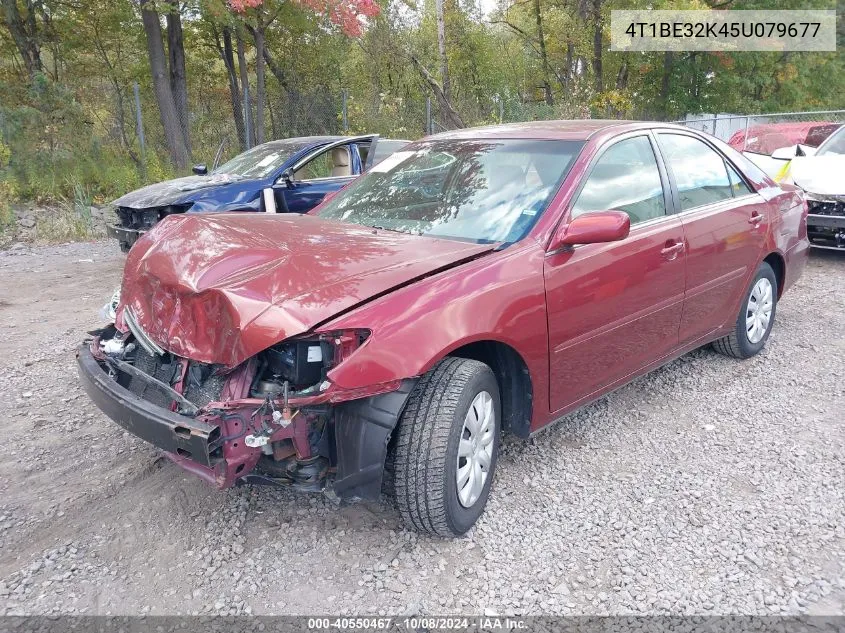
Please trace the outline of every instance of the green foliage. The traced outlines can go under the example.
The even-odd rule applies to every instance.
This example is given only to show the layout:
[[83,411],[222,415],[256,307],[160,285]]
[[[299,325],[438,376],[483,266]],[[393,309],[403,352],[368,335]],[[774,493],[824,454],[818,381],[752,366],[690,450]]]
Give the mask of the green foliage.
[[11,207],[11,204],[14,198],[14,192],[11,183],[0,179],[0,248],[7,246],[13,239],[16,226],[16,219]]
[[[609,11],[643,6],[633,0],[602,0],[598,23],[590,1],[539,0],[547,62],[542,63],[534,1],[507,0],[483,17],[475,0],[444,0],[446,37],[452,104],[467,125],[554,118],[609,117],[673,119],[700,112],[766,112],[837,109],[845,102],[845,58],[839,53],[626,53],[609,51]],[[42,0],[51,23],[39,25],[42,72],[28,77],[5,24],[0,24],[0,187],[0,222],[9,220],[9,199],[106,202],[144,184],[180,175],[171,167],[153,88],[138,4],[132,0],[101,3]],[[430,99],[434,122],[444,122],[433,91],[411,56],[440,81],[435,3],[380,0],[381,14],[369,20],[362,38],[352,38],[294,1],[268,0],[266,44],[275,66],[266,68],[266,138],[341,132],[341,92],[347,91],[349,133],[373,132],[412,140],[426,133],[426,99]],[[221,55],[224,28],[244,39],[251,94],[255,98],[255,49],[248,27],[252,18],[233,14],[224,0],[187,0],[180,4],[184,33],[193,162],[211,163],[222,142],[224,159],[240,151],[229,91],[229,77]],[[41,231],[58,236],[87,231],[82,206],[66,202],[61,220]],[[731,9],[793,8],[791,0],[734,0]],[[603,33],[601,90],[593,74],[594,36],[599,25]],[[656,9],[705,8],[704,0],[656,0],[649,5]],[[142,152],[136,121],[133,86],[138,83],[147,151]],[[806,7],[828,8],[827,0],[807,0]],[[551,87],[550,103],[546,102],[545,83]]]

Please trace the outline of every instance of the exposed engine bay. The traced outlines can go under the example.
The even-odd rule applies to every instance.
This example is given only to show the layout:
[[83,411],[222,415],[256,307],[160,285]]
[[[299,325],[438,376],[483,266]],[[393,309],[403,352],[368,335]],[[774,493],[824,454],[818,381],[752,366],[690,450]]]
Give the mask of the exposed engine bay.
[[[89,394],[119,424],[166,451],[169,459],[220,488],[246,483],[289,485],[304,491],[322,491],[339,476],[355,475],[349,471],[361,465],[361,446],[355,447],[345,465],[339,452],[336,424],[343,419],[347,432],[368,423],[355,417],[352,411],[379,395],[341,392],[327,378],[328,372],[368,339],[369,331],[348,331],[295,338],[274,345],[233,369],[177,357],[146,338],[128,310],[125,316],[126,333],[112,326],[94,332],[87,349],[100,372],[86,365],[85,345],[79,354],[81,372],[101,373],[109,383],[99,389],[126,391],[135,399],[133,411],[116,410],[111,393],[109,403],[102,402],[102,394],[84,379]],[[374,459],[383,462],[392,425],[373,434],[372,430],[357,433],[358,438],[376,437]],[[354,476],[351,496],[364,496]],[[382,385],[381,392],[396,390],[400,385]],[[376,479],[380,488],[381,472]]]
[[845,199],[830,198],[826,199],[816,199],[808,196],[808,204],[809,214],[807,222],[808,236],[814,246],[841,249],[845,249]]

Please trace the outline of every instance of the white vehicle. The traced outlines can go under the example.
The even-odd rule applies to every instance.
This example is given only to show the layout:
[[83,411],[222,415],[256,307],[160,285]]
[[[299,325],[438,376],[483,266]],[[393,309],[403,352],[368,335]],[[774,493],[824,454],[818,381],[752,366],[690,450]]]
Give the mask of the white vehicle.
[[797,156],[795,146],[782,148],[774,152],[771,156],[790,159],[779,178],[780,182],[795,184],[804,190],[808,201],[809,213],[807,222],[808,236],[814,247],[845,250],[845,126],[842,126],[814,150],[802,147]]

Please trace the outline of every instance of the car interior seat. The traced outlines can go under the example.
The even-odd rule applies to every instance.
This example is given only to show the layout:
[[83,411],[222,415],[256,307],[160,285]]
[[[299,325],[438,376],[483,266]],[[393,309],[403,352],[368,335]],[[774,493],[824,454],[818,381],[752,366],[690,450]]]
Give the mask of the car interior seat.
[[332,177],[344,177],[353,175],[351,167],[351,157],[348,147],[338,147],[331,150],[331,155],[330,155],[332,167],[331,174]]

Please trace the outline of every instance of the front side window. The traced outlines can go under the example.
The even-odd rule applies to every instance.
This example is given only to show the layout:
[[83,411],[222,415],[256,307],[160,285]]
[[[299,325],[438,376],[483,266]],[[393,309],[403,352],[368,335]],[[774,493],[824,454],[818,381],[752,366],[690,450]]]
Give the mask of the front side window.
[[452,140],[424,141],[392,154],[322,207],[319,212],[321,217],[402,232],[481,242],[511,242],[522,238],[544,211],[583,145],[582,141],[495,139],[483,140]]
[[628,213],[633,224],[664,216],[666,212],[664,194],[658,165],[648,136],[638,136],[617,142],[601,155],[591,171],[571,211],[572,218],[591,211],[619,210]]
[[722,156],[701,140],[688,136],[676,134],[660,133],[658,137],[668,164],[674,176],[680,200],[682,211],[718,202],[733,197],[732,185],[728,178],[725,162]]
[[728,171],[733,196],[738,197],[752,193],[751,189],[748,186],[733,167],[728,163],[726,163]]
[[294,180],[310,180],[337,177],[347,177],[352,175],[351,150],[349,145],[342,145],[322,152],[307,162],[294,173]]
[[233,158],[216,169],[213,173],[217,175],[224,175],[241,178],[264,178],[281,168],[283,164],[295,154],[306,147],[306,143],[297,141],[273,141],[253,148]]

